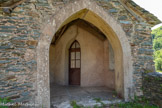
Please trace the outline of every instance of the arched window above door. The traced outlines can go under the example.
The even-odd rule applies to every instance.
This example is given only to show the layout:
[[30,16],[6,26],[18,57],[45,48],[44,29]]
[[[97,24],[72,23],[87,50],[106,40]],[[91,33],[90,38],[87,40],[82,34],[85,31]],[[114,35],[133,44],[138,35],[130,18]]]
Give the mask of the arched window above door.
[[75,40],[72,44],[70,48],[71,49],[81,48],[80,47],[80,46],[79,42]]

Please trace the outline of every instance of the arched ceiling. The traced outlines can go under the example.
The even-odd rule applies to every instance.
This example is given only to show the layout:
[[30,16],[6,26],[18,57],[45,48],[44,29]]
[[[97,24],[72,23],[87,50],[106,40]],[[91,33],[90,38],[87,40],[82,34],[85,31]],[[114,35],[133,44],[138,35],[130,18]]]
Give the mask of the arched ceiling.
[[70,26],[74,25],[78,26],[78,27],[83,29],[89,32],[95,36],[99,39],[101,40],[105,40],[106,38],[106,36],[96,27],[92,24],[84,20],[80,19],[75,19],[77,20],[72,21],[69,23],[65,25],[56,32],[54,37],[51,43],[52,44],[54,44],[55,45],[63,35]]

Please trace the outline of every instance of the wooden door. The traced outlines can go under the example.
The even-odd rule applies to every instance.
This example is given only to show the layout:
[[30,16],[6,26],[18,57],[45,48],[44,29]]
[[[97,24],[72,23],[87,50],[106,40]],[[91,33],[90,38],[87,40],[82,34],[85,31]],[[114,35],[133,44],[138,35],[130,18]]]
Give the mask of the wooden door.
[[80,73],[81,61],[81,57],[80,46],[78,42],[76,41],[74,41],[71,46],[69,50],[69,54],[70,52],[69,57],[69,63],[70,61],[69,65],[70,63],[69,68],[69,85],[80,85]]

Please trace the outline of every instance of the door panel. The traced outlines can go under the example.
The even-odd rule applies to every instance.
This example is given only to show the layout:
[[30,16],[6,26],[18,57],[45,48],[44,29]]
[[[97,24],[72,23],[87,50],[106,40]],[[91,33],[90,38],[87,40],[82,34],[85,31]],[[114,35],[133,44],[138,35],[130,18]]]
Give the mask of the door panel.
[[74,69],[70,69],[69,83],[71,85],[80,85],[80,69],[78,68],[79,69],[75,68]]
[[81,57],[80,46],[78,42],[76,41],[74,41],[69,50],[70,55],[69,60],[69,65],[70,63],[69,68],[69,85],[80,85],[80,73],[81,61]]

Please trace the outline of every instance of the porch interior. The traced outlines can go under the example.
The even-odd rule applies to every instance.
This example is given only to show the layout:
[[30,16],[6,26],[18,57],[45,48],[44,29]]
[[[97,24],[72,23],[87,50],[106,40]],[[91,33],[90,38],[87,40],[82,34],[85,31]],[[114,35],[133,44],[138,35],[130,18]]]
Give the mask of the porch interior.
[[[52,42],[50,48],[50,84],[51,82],[50,90],[51,108],[71,108],[70,102],[75,101],[79,104],[86,106],[93,106],[98,104],[95,99],[100,99],[103,103],[108,104],[116,103],[123,100],[116,96],[115,87],[115,63],[114,52],[112,47],[109,41],[103,33],[97,28],[93,25],[83,20],[78,19],[68,24],[59,30],[55,35],[55,37]],[[76,41],[79,45],[80,53],[79,55],[80,57],[79,59],[80,61],[79,65],[75,64],[75,66],[71,65],[74,58],[78,61],[77,56],[78,48],[75,56],[75,57],[72,56],[72,50],[74,51],[73,45]],[[76,76],[70,77],[72,75],[72,71],[69,71],[74,68],[80,69],[79,77]],[[71,85],[71,78],[78,79],[79,83],[78,82],[76,87],[75,81]],[[118,95],[122,97],[119,93]],[[80,67],[74,67],[78,66]]]

